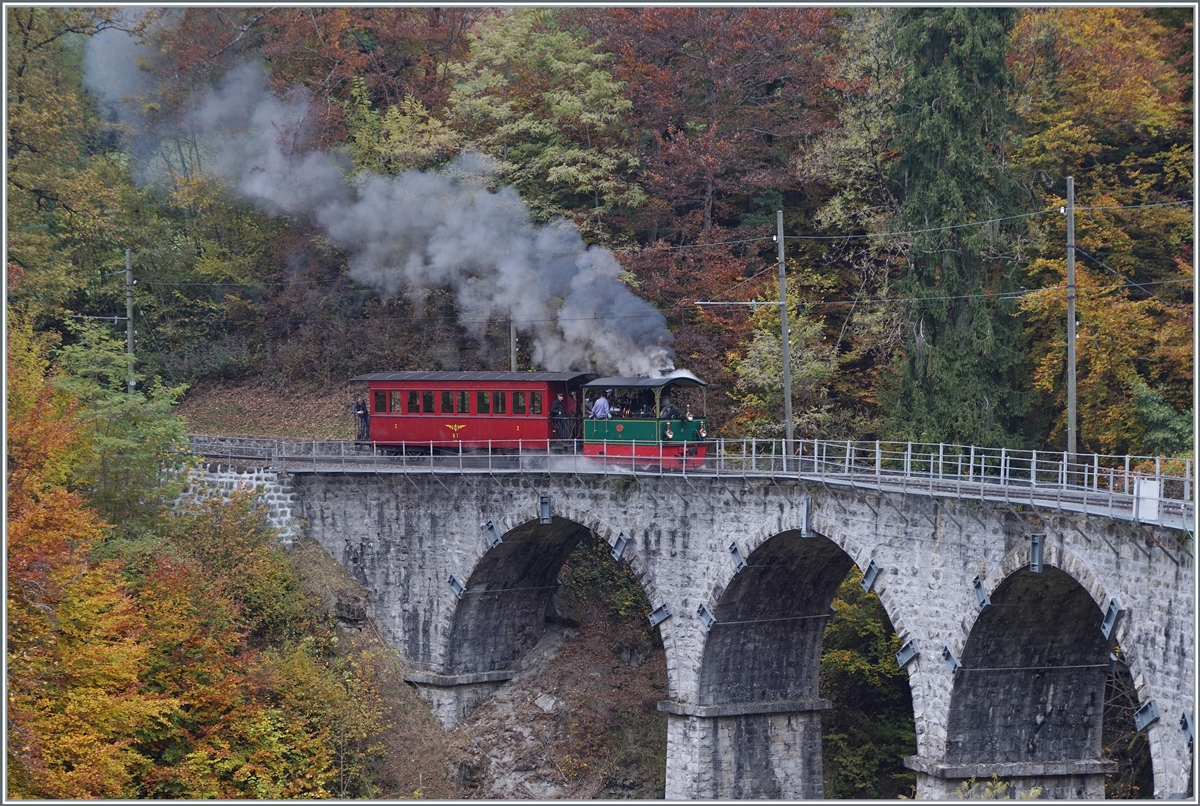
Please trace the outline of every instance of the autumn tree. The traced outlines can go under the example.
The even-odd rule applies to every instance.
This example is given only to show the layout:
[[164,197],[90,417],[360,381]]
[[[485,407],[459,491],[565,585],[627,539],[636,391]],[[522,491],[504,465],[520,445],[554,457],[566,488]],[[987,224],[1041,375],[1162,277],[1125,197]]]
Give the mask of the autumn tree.
[[905,259],[905,239],[896,234],[900,200],[889,173],[898,154],[895,143],[898,130],[897,107],[905,59],[896,46],[896,30],[903,12],[893,8],[856,8],[838,14],[836,28],[840,43],[831,81],[836,102],[835,120],[829,129],[805,144],[793,159],[793,169],[800,180],[812,188],[827,188],[812,221],[822,235],[821,250],[811,260],[836,282],[825,306],[817,305],[831,326],[827,331],[836,351],[839,369],[832,378],[830,393],[839,408],[855,410],[861,438],[879,433],[880,408],[877,400],[881,377],[889,371],[894,354],[901,345],[902,308],[889,300]]
[[112,11],[39,7],[6,7],[7,21],[7,141],[6,180],[8,260],[25,271],[24,282],[9,291],[9,304],[29,312],[39,329],[63,316],[72,295],[86,285],[85,258],[111,237],[112,223],[118,204],[111,177],[119,170],[102,154],[88,153],[88,110],[79,91],[84,39],[119,23]]
[[822,717],[823,756],[825,760],[825,792],[827,797],[872,799],[908,796],[914,788],[914,774],[903,767],[903,758],[916,752],[916,737],[908,672],[898,667],[895,656],[901,644],[876,594],[862,591],[861,574],[855,570],[843,581],[832,604],[836,614],[825,629],[820,670],[820,694],[832,701],[834,707]]
[[[1181,425],[1191,420],[1193,305],[1192,211],[1187,204],[1193,189],[1189,79],[1170,62],[1171,33],[1143,9],[1029,9],[1012,30],[1011,66],[1020,83],[1018,103],[1024,113],[1013,164],[1047,210],[1065,205],[1065,177],[1075,176],[1078,301],[1077,372],[1081,447],[1107,453],[1177,453],[1191,450],[1190,430]],[[1061,446],[1065,439],[1065,219],[1053,214],[1035,219],[1028,272],[1032,286],[1047,289],[1021,300],[1030,322],[1029,339],[1036,368],[1035,390],[1056,414],[1048,425],[1050,439]]]
[[[823,320],[812,312],[811,307],[801,303],[799,282],[792,281],[788,287],[789,354],[794,434],[800,438],[831,437],[836,431],[837,414],[829,397],[829,382],[837,367],[836,355],[832,345],[825,341]],[[768,304],[756,311],[752,318],[754,329],[742,355],[732,354],[726,357],[737,380],[733,395],[742,408],[740,428],[747,437],[778,439],[784,436],[781,322],[778,306]]]
[[131,797],[137,794],[136,779],[148,762],[134,747],[134,733],[157,724],[173,703],[139,686],[139,670],[148,653],[145,621],[112,562],[91,563],[88,554],[106,527],[77,494],[68,491],[64,483],[73,473],[77,441],[85,425],[75,416],[73,401],[45,379],[47,367],[27,322],[10,319],[7,344],[7,497],[6,628],[8,797],[70,799]]
[[139,372],[131,380],[148,388],[128,390],[126,346],[105,331],[105,324],[85,323],[72,326],[78,340],[56,350],[57,384],[78,402],[78,418],[88,426],[85,437],[80,440],[79,464],[71,481],[98,511],[123,532],[152,527],[179,494],[188,459],[184,422],[170,411],[184,390],[154,381],[147,383]]
[[612,60],[585,31],[567,23],[561,11],[527,8],[488,17],[480,21],[472,33],[470,59],[451,68],[457,82],[449,98],[450,118],[469,146],[497,159],[496,180],[519,189],[537,221],[559,215],[574,219],[586,233],[596,237],[613,211],[638,207],[646,197],[637,181],[638,161],[631,148],[628,120],[632,107],[625,83],[614,79],[607,64]]
[[613,76],[635,90],[633,111],[644,133],[639,154],[646,166],[646,190],[661,204],[654,207],[655,218],[639,223],[638,229],[651,230],[651,221],[675,234],[708,231],[716,222],[735,226],[747,215],[762,224],[777,207],[786,184],[786,163],[799,139],[820,129],[825,119],[824,89],[829,59],[829,10],[813,8],[616,8],[603,15],[588,14],[585,24],[603,37],[605,50],[615,55]]

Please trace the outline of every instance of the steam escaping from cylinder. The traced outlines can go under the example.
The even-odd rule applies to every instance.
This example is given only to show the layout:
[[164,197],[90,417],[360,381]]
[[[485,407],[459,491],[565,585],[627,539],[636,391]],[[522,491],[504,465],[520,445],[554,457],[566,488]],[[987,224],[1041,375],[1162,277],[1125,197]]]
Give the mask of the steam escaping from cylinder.
[[[441,172],[410,172],[394,176],[363,172],[351,177],[348,163],[334,154],[308,147],[309,99],[301,90],[282,100],[271,93],[264,71],[248,63],[232,70],[198,99],[184,121],[184,132],[201,142],[208,170],[268,214],[308,218],[347,252],[351,278],[377,290],[384,301],[402,294],[418,299],[429,289],[453,288],[462,325],[479,338],[490,318],[512,319],[520,331],[532,335],[532,362],[553,371],[590,370],[606,374],[658,376],[673,369],[672,337],[662,314],[631,291],[621,280],[622,267],[608,249],[585,244],[575,224],[560,219],[538,226],[514,188],[488,189],[482,180],[491,165],[487,157],[467,152]],[[91,53],[89,86],[104,96],[103,59]]]

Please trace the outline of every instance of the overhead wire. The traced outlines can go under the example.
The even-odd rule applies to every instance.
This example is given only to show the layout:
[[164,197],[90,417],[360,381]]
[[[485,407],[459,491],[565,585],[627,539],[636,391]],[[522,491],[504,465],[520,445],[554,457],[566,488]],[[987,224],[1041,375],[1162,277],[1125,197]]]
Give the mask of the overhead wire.
[[[821,241],[892,237],[962,229],[1045,215],[1061,211],[1056,208],[978,221],[920,229],[832,236],[800,235],[784,235],[785,242],[789,240]],[[1011,298],[1039,291],[1054,290],[1051,287],[1017,292],[984,292],[976,294],[933,297],[893,297],[847,300],[823,300],[813,304],[827,305],[955,300],[982,297]],[[178,282],[147,280],[146,284],[170,287],[257,287],[266,288],[333,283],[336,279],[282,281],[271,283],[256,281],[220,283]],[[649,246],[637,251],[673,251],[776,240],[774,235],[762,237],[672,246]],[[1193,204],[1193,199],[1133,205],[1075,207],[1076,211],[1098,211],[1111,212]],[[1165,304],[1169,304],[1147,289],[1145,285],[1156,285],[1193,282],[1187,279],[1141,284],[1129,280],[1099,259],[1085,252],[1077,246],[1076,250],[1124,280],[1124,285],[1138,287]],[[773,270],[775,265],[768,265],[756,273],[717,293],[710,302],[721,302],[718,298],[731,292]],[[597,320],[608,318],[642,318],[656,314],[651,312],[641,314],[566,318],[571,321]],[[690,310],[693,306],[680,306],[657,311]],[[476,323],[488,320],[457,320],[464,323]],[[1123,286],[1110,286],[1096,290],[1110,290]],[[531,323],[555,320],[527,320]],[[621,249],[622,254],[630,253]]]
[[[1038,293],[1051,292],[1067,293],[1065,284],[1031,289],[1023,289],[1006,292],[984,292],[972,294],[956,295],[897,297],[878,297],[863,299],[816,300],[808,304],[814,307],[948,301],[977,298],[1014,299]],[[522,319],[517,322],[526,325],[551,324],[556,322],[605,321],[643,318],[683,313],[695,313],[697,307],[693,304],[656,309],[642,313],[620,313],[601,311],[591,316],[551,317]],[[498,315],[485,318],[465,318],[435,314],[416,317],[414,321],[425,322],[445,321],[464,325],[471,324],[482,324],[507,318]],[[1129,288],[1128,283],[1076,289],[1077,296]],[[197,324],[220,325],[242,325],[253,324],[242,320],[220,319],[196,319],[191,321]],[[1194,282],[1190,277],[1141,284],[1145,286],[1184,285]],[[281,324],[299,324],[313,321],[312,317],[300,317],[283,320],[271,320]]]
[[1074,251],[1095,262],[1111,273],[1124,281],[1124,287],[1136,287],[1153,297],[1165,305],[1169,306],[1172,305],[1151,291],[1143,284],[1137,282],[1125,277],[1102,260],[1086,252],[1076,245]]

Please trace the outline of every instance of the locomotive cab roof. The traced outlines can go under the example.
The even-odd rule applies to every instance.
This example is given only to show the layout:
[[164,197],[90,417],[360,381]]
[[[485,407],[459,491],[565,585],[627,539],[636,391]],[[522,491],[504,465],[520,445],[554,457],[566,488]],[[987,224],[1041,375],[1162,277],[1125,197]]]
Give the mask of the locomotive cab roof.
[[707,387],[706,383],[687,370],[675,370],[669,374],[658,377],[604,377],[594,379],[582,385],[584,389],[613,389],[617,388],[632,389],[656,389],[668,386],[689,387]]

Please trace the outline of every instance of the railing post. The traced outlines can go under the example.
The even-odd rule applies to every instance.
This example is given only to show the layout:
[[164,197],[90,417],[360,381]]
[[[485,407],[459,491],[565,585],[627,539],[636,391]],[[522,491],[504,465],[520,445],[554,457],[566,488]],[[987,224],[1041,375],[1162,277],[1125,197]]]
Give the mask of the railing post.
[[910,476],[911,466],[912,443],[908,442],[907,444],[904,461],[904,476],[906,479]]
[[1128,495],[1130,484],[1130,457],[1127,453],[1124,460],[1124,492]]
[[877,439],[875,442],[875,472],[876,476],[881,475],[881,442]]
[[[1099,480],[1099,454],[1093,454],[1094,459],[1093,464],[1093,487],[1096,491],[1100,491]],[[1156,463],[1156,471],[1159,469]]]
[[938,479],[942,480],[944,476],[944,443],[939,443],[938,448]]
[[1191,481],[1190,477],[1191,469],[1191,457],[1186,457],[1185,462],[1184,491],[1183,499],[1184,503],[1190,499],[1191,491]]
[[1000,484],[1007,487],[1007,461],[1006,448],[1002,446],[1000,457]]
[[1033,450],[1031,454],[1030,482],[1032,488],[1037,486],[1036,474],[1037,460],[1037,451]]
[[851,458],[852,444],[850,440],[847,440],[845,449],[844,464],[844,472],[849,476],[851,465]]

